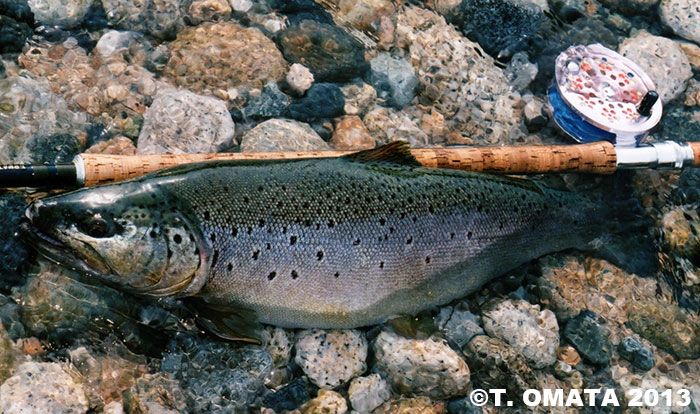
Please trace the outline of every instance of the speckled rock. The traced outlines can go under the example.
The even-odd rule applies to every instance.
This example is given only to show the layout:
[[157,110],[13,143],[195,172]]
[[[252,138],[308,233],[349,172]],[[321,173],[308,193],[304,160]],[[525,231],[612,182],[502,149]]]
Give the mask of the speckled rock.
[[312,85],[314,81],[314,77],[310,70],[305,66],[295,62],[290,68],[286,76],[286,80],[289,86],[296,92],[302,96]]
[[538,65],[529,61],[529,58],[526,52],[522,51],[513,55],[504,71],[505,75],[513,87],[517,90],[522,91],[528,88],[529,86],[536,77],[538,72]]
[[279,367],[285,366],[290,363],[293,343],[293,333],[287,331],[278,327],[265,327],[262,333],[262,341],[266,349],[272,358],[274,366]]
[[256,127],[248,131],[241,137],[241,152],[293,151],[303,151],[326,150],[330,148],[326,142],[322,140],[314,130],[307,124],[290,120],[278,119],[271,119],[257,125]]
[[659,8],[659,12],[662,22],[671,28],[675,34],[688,40],[698,43],[700,42],[700,23],[697,22],[700,17],[700,2],[697,0],[661,0]]
[[196,25],[204,22],[226,20],[230,17],[232,10],[231,6],[227,0],[195,0],[189,5],[188,12],[188,17],[191,24]]
[[381,405],[391,397],[391,393],[385,380],[380,375],[375,373],[365,377],[359,377],[352,380],[348,389],[348,399],[353,410],[360,413],[368,413]]
[[12,77],[0,80],[0,162],[6,163],[15,162],[30,162],[31,158],[30,150],[32,145],[37,145],[36,140],[48,137],[56,133],[67,133],[73,135],[79,135],[87,124],[87,114],[80,112],[74,112],[64,100],[52,92],[48,83],[36,81],[25,77]]
[[596,313],[588,311],[584,311],[576,317],[568,321],[564,331],[564,335],[576,348],[582,356],[594,364],[601,365],[609,365],[613,352],[613,347],[609,337],[611,332],[598,322]]
[[441,308],[439,314],[435,317],[435,322],[439,330],[444,333],[446,339],[455,345],[456,349],[460,350],[471,341],[472,338],[478,335],[484,335],[484,331],[481,325],[481,317],[471,313],[467,302],[463,301],[454,306],[446,306]]
[[342,395],[334,391],[325,389],[320,389],[318,393],[317,397],[307,402],[300,407],[300,411],[304,414],[344,414],[348,411],[347,403]]
[[133,141],[123,136],[117,136],[105,141],[99,141],[84,151],[87,153],[95,153],[121,155],[136,155],[136,148]]
[[259,120],[278,117],[282,116],[286,113],[291,101],[290,97],[280,90],[275,82],[270,82],[264,86],[262,90],[258,95],[250,97],[246,103],[245,107],[241,111],[241,117],[244,119],[251,118],[249,119]]
[[65,28],[72,28],[79,25],[87,13],[94,0],[77,0],[63,1],[41,0],[29,0],[28,3],[37,22],[44,25],[54,25],[61,26]]
[[533,372],[527,364],[526,359],[517,351],[505,342],[497,338],[492,338],[485,335],[481,335],[473,338],[463,350],[465,356],[473,372],[472,377],[476,387],[487,389],[501,388],[506,390],[509,397],[520,397],[525,390],[537,387],[538,383]]
[[362,374],[366,370],[367,342],[363,334],[355,330],[304,330],[297,334],[295,346],[296,352],[295,361],[314,384],[321,388],[335,388]]
[[377,96],[376,90],[372,87],[364,82],[354,83],[343,86],[341,89],[345,98],[345,106],[344,110],[347,115],[354,115],[363,116],[368,112],[375,107]]
[[627,337],[622,340],[618,346],[618,351],[622,357],[629,361],[637,368],[643,371],[648,371],[654,367],[655,361],[653,352],[646,346],[633,337]]
[[667,103],[682,94],[686,87],[686,83],[692,75],[692,71],[687,56],[676,42],[664,37],[654,36],[644,31],[640,31],[634,36],[625,40],[620,44],[619,53],[635,62],[647,73],[654,83],[663,103]]
[[559,344],[559,329],[555,315],[547,309],[541,311],[539,305],[533,305],[523,300],[505,300],[483,310],[482,317],[485,331],[491,336],[501,338],[519,352],[536,368],[543,368],[554,363],[556,359],[556,349]]
[[337,85],[330,83],[314,83],[303,98],[298,99],[289,106],[289,113],[292,118],[306,122],[315,120],[321,118],[334,118],[344,114],[344,108],[345,104],[344,97],[340,89]]
[[335,22],[344,26],[348,26],[353,28],[375,34],[379,22],[382,18],[392,14],[396,6],[391,1],[387,0],[328,0],[324,3],[329,6]]
[[289,411],[294,410],[303,405],[306,401],[310,400],[310,390],[312,386],[302,377],[291,382],[284,387],[275,392],[264,395],[262,399],[263,406],[278,412]]
[[513,91],[502,70],[494,65],[494,61],[482,51],[481,47],[465,38],[442,17],[431,11],[407,6],[396,15],[396,32],[394,46],[405,51],[404,58],[413,64],[422,90],[420,97],[421,101],[443,116],[446,121],[445,128],[456,136],[451,143],[460,144],[504,144],[516,142],[524,137],[521,99],[518,93]]
[[700,324],[697,314],[689,314],[671,303],[649,302],[636,302],[631,304],[628,314],[628,324],[635,332],[655,345],[681,359],[691,359],[700,358]]
[[25,22],[18,22],[11,18],[0,14],[0,53],[14,53],[21,52],[28,36],[31,36],[31,28]]
[[700,70],[700,46],[692,42],[681,41],[677,41],[678,44],[684,52],[688,58],[691,66],[694,71]]
[[612,0],[600,0],[602,4],[614,11],[620,12],[626,15],[631,15],[647,13],[655,6],[659,4],[659,0],[634,0],[630,1]]
[[400,109],[411,102],[415,95],[415,90],[418,84],[417,78],[413,68],[410,63],[401,58],[394,58],[386,53],[382,53],[370,61],[370,71],[368,71],[367,79],[368,83],[372,85],[377,92],[378,98],[381,103]]
[[187,412],[187,394],[181,387],[178,381],[167,377],[167,374],[159,373],[153,374],[148,373],[137,379],[131,388],[123,394],[123,400],[126,413],[162,414],[175,414]]
[[334,149],[339,150],[357,150],[374,148],[376,143],[374,138],[373,138],[360,118],[353,115],[348,115],[341,118],[336,125],[331,139],[329,142]]
[[253,28],[245,28],[234,22],[211,23],[207,22],[195,27],[188,28],[179,33],[177,37],[169,46],[171,54],[164,72],[178,85],[199,93],[212,93],[218,90],[224,91],[235,87],[256,88],[261,89],[267,82],[280,80],[287,74],[287,64],[273,42],[263,35],[260,30]]
[[445,407],[444,403],[438,402],[432,402],[428,397],[416,397],[414,398],[403,398],[387,402],[375,410],[372,414],[445,414]]
[[218,152],[232,146],[235,132],[234,124],[224,102],[216,98],[198,95],[189,91],[173,90],[161,90],[144,115],[144,122],[137,143],[137,152],[143,154],[188,153],[205,153]]
[[38,134],[29,144],[29,149],[32,154],[32,161],[36,163],[69,163],[84,149],[82,140],[70,134],[54,134],[44,137]]
[[173,39],[185,26],[184,17],[186,13],[185,7],[188,2],[183,0],[169,1],[165,2],[154,0],[137,1],[131,0],[101,0],[110,25],[121,29],[147,33],[161,39]]
[[264,386],[262,382],[272,368],[272,358],[263,348],[256,346],[241,346],[207,339],[181,335],[170,343],[161,363],[161,370],[170,374],[181,383],[188,396],[188,407],[193,412],[244,412],[256,401],[258,395]]
[[286,59],[293,63],[300,63],[307,67],[313,74],[316,81],[325,82],[343,82],[361,76],[366,70],[368,66],[364,58],[364,49],[359,42],[338,27],[310,20],[306,20],[294,25],[279,33],[277,41]]
[[388,331],[382,331],[375,341],[374,346],[377,362],[377,368],[386,375],[388,381],[395,389],[404,394],[422,395],[437,399],[442,399],[465,395],[470,385],[470,373],[469,368],[462,358],[446,344],[444,340],[430,338],[425,340],[415,339],[408,339]]
[[42,363],[30,361],[19,365],[14,375],[6,380],[0,387],[0,412],[7,414],[40,413],[88,413],[88,400],[82,387],[68,372],[69,368],[59,363]]
[[410,144],[412,148],[422,148],[430,146],[430,140],[428,136],[406,112],[402,111],[397,111],[393,108],[388,108],[378,107],[365,115],[363,121],[370,133],[376,140],[378,145],[382,145],[394,140],[400,139],[407,140]]

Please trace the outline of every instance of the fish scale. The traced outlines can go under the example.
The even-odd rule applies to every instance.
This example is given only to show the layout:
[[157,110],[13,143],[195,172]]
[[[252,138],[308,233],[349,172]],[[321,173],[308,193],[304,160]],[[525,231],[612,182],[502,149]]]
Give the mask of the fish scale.
[[285,327],[347,328],[380,323],[395,315],[408,314],[461,297],[516,266],[547,253],[582,246],[600,234],[605,215],[602,206],[585,196],[553,190],[529,180],[419,167],[404,144],[396,143],[342,158],[283,161],[221,161],[177,167],[129,181],[62,194],[36,202],[26,213],[35,227],[34,236],[44,254],[136,293],[153,296],[195,296],[209,306],[229,312],[235,309],[255,312],[259,321]]

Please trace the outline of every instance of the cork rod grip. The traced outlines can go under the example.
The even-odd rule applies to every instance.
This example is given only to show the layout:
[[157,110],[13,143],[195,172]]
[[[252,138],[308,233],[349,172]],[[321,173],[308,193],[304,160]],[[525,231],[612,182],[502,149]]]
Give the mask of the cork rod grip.
[[[456,169],[469,171],[517,174],[555,172],[583,172],[607,174],[616,171],[616,158],[614,146],[607,142],[586,144],[549,146],[461,147],[428,149],[415,149],[411,152],[424,167]],[[181,154],[125,156],[97,154],[81,154],[85,167],[85,186],[128,179],[164,168],[186,163],[219,160],[261,160],[339,157],[356,151],[316,151],[310,152],[223,153],[213,154]]]
[[694,156],[694,161],[693,166],[696,167],[700,167],[700,142],[688,142],[687,144],[690,146],[693,152]]

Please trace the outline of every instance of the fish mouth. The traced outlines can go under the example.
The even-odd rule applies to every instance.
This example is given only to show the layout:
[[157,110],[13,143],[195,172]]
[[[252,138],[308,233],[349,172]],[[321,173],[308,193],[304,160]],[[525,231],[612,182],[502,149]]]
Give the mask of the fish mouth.
[[60,265],[90,276],[109,280],[114,278],[114,276],[101,272],[90,266],[86,260],[80,257],[71,249],[65,244],[60,241],[53,238],[40,230],[29,221],[23,221],[19,226],[19,235],[23,239],[40,254],[50,260]]

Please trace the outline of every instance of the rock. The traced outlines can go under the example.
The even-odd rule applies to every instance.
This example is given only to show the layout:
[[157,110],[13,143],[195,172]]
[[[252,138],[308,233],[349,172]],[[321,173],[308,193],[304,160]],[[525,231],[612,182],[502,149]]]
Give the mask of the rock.
[[372,414],[445,414],[445,408],[444,403],[435,403],[426,397],[417,397],[415,398],[400,398],[402,399],[387,402],[375,410]]
[[341,87],[345,100],[344,112],[349,115],[354,115],[363,116],[374,107],[377,97],[376,91],[369,85],[363,82],[356,84],[349,84]]
[[128,48],[131,43],[140,36],[136,32],[109,30],[101,36],[95,46],[94,52],[96,52],[103,56],[110,56],[117,52]]
[[391,393],[385,380],[380,375],[375,373],[365,377],[359,377],[352,380],[348,389],[348,399],[353,410],[360,413],[368,413],[381,405],[391,398]]
[[523,99],[526,103],[523,112],[525,120],[525,124],[529,132],[536,132],[540,130],[546,125],[548,120],[545,114],[545,102],[539,98],[529,94],[523,96]]
[[219,152],[232,146],[235,132],[234,124],[224,102],[216,98],[198,95],[189,91],[173,90],[161,90],[144,115],[144,123],[137,144],[137,153],[144,154],[191,153],[206,153]]
[[334,21],[345,27],[349,27],[372,34],[376,34],[381,19],[391,15],[395,10],[396,6],[389,0],[374,0],[370,1],[362,0],[331,0],[326,3],[331,6],[330,10],[333,15]]
[[363,75],[368,66],[364,58],[364,49],[361,44],[341,29],[333,25],[321,23],[311,20],[307,20],[291,26],[278,34],[277,41],[282,52],[287,60],[293,63],[300,63],[307,67],[313,74],[316,81],[325,82],[344,82]]
[[163,2],[154,0],[137,1],[129,0],[101,0],[109,22],[112,26],[122,29],[150,34],[160,39],[173,39],[185,26],[184,17],[186,13],[185,7],[188,2],[184,0],[180,0]]
[[484,335],[484,331],[481,325],[481,318],[470,312],[467,301],[463,301],[453,307],[449,306],[441,308],[439,314],[435,317],[435,322],[440,331],[444,333],[446,339],[455,345],[456,349],[460,350],[471,341],[472,338],[478,335]]
[[187,412],[187,394],[180,386],[179,382],[169,378],[164,374],[159,372],[155,374],[148,373],[137,379],[133,386],[123,394],[124,407],[127,413],[170,414],[175,414]]
[[523,356],[504,341],[484,335],[480,335],[473,338],[463,350],[465,356],[473,372],[473,377],[476,387],[484,389],[505,389],[508,396],[514,398],[520,398],[527,389],[537,388],[538,383],[534,374]]
[[263,397],[263,405],[277,412],[288,411],[295,410],[310,399],[310,390],[311,386],[302,378],[298,378],[276,392],[268,394]]
[[292,118],[306,122],[321,118],[333,118],[344,114],[344,108],[345,104],[344,97],[340,89],[337,85],[329,83],[314,83],[303,98],[298,99],[289,106],[289,112]]
[[423,130],[418,127],[417,122],[413,120],[404,112],[389,108],[378,107],[366,114],[363,120],[370,133],[376,140],[378,145],[382,145],[398,139],[407,140],[412,148],[424,148],[430,146],[430,141],[428,136]]
[[538,65],[529,61],[528,53],[522,51],[514,54],[504,72],[504,73],[508,80],[515,89],[521,91],[527,89],[532,81],[536,78],[538,71]]
[[675,34],[686,39],[696,43],[700,43],[700,24],[697,22],[700,17],[700,2],[697,0],[661,0],[659,7],[659,14],[663,23],[672,29]]
[[0,0],[0,14],[19,22],[24,22],[30,25],[34,25],[34,16],[26,0]]
[[[7,191],[0,194],[0,219],[3,224],[0,228],[0,261],[0,272],[3,276],[0,282],[0,286],[5,290],[9,290],[11,286],[23,282],[23,274],[33,254],[19,238],[17,234],[20,224],[25,218],[24,212],[28,205],[27,201],[21,193]],[[6,323],[6,328],[11,328]]]
[[335,127],[330,143],[333,148],[337,150],[355,150],[370,149],[375,147],[375,141],[359,117],[352,115],[346,115],[339,120]]
[[271,119],[257,125],[256,127],[248,131],[241,137],[241,152],[295,151],[307,151],[326,150],[330,149],[327,143],[321,139],[315,131],[307,124],[290,120],[278,119]]
[[267,0],[268,6],[280,13],[285,14],[291,25],[295,25],[306,20],[314,22],[333,25],[333,18],[321,5],[312,0]]
[[79,25],[87,13],[94,0],[75,0],[65,1],[43,0],[28,0],[28,4],[37,22],[43,25],[55,26],[61,26],[65,28],[73,28]]
[[410,103],[415,95],[415,90],[418,84],[417,78],[413,68],[410,63],[401,58],[394,58],[386,53],[382,53],[370,61],[370,71],[368,71],[367,82],[373,86],[377,93],[379,100],[387,105],[400,109]]
[[18,22],[9,17],[0,14],[0,53],[16,53],[21,52],[25,44],[27,37],[31,36],[32,32],[31,28],[25,22]]
[[450,414],[482,414],[482,408],[473,404],[469,397],[462,398],[450,401],[447,406],[447,412]]
[[238,12],[242,12],[244,13],[250,10],[254,3],[250,0],[229,0],[231,5],[232,9]]
[[555,315],[548,309],[541,311],[539,305],[533,305],[523,300],[506,300],[486,309],[481,313],[485,331],[491,336],[501,338],[512,346],[515,350],[519,352],[536,368],[543,368],[552,364],[556,361],[556,349],[559,344],[559,329]]
[[430,338],[425,340],[415,339],[408,339],[388,331],[382,331],[376,339],[374,346],[377,362],[377,368],[386,375],[388,381],[395,389],[404,394],[415,394],[422,395],[437,399],[444,399],[467,394],[470,384],[470,373],[469,368],[462,358],[446,344],[444,340]]
[[618,351],[622,357],[631,362],[633,366],[643,371],[650,371],[655,365],[654,353],[646,346],[634,338],[632,337],[627,337],[622,340],[618,346]]
[[663,233],[663,240],[670,250],[677,255],[684,257],[691,257],[700,252],[700,237],[697,232],[700,230],[700,217],[696,209],[691,206],[678,206],[666,212],[661,219],[661,229]]
[[264,349],[258,346],[247,345],[241,346],[209,339],[181,335],[170,343],[161,363],[161,370],[181,382],[183,390],[188,394],[188,406],[191,412],[205,412],[216,409],[221,412],[244,412],[255,402],[259,394],[264,388],[263,381],[272,368],[272,358]]
[[290,68],[287,74],[286,79],[287,82],[292,89],[300,95],[303,95],[312,85],[314,81],[314,77],[310,70],[305,66],[299,63],[294,63]]
[[74,380],[67,372],[67,368],[59,363],[44,363],[29,361],[18,366],[13,376],[7,379],[0,387],[0,412],[8,414],[35,413],[43,412],[58,413],[87,413],[89,407],[88,400],[81,385]]
[[285,366],[290,362],[293,344],[293,334],[279,327],[268,327],[263,330],[262,341],[266,349],[271,356],[275,367],[281,367]]
[[121,155],[136,155],[136,148],[133,142],[129,139],[123,136],[118,136],[105,141],[99,141],[84,152],[89,153],[95,153]]
[[[23,325],[21,322],[20,311],[21,307],[11,299],[3,295],[0,295],[0,322],[3,326],[3,330],[14,340],[20,340],[27,336]],[[4,207],[0,203],[0,208]]]
[[29,149],[32,154],[32,162],[37,163],[70,163],[83,149],[83,143],[76,137],[69,134],[54,134],[54,135],[32,139],[29,144]]
[[0,323],[0,384],[2,384],[6,379],[10,377],[14,363],[15,352],[13,348],[14,345],[8,333],[4,328],[2,323]]
[[281,91],[275,82],[270,82],[264,86],[261,93],[257,96],[250,98],[241,112],[244,119],[249,118],[256,120],[272,118],[283,116],[287,111],[291,98]]
[[557,348],[557,359],[562,362],[574,368],[581,360],[581,358],[576,349],[568,345],[564,345]]
[[[652,8],[658,4],[660,0],[635,0],[631,1],[611,0],[600,0],[602,4],[614,11],[617,11],[626,15],[632,16],[634,15],[647,13]],[[663,17],[663,10],[661,10]]]
[[700,358],[700,323],[696,314],[692,315],[678,308],[676,304],[644,301],[631,303],[628,313],[628,324],[632,330],[655,345],[681,359],[691,359]]
[[303,414],[345,414],[348,408],[345,399],[339,393],[326,389],[320,389],[316,398],[312,399],[301,406],[300,409]]
[[193,0],[188,9],[188,16],[191,24],[196,25],[209,21],[217,21],[228,20],[232,11],[231,6],[227,0]]
[[612,344],[609,338],[610,332],[604,327],[597,322],[597,315],[589,311],[584,311],[574,318],[568,321],[564,331],[564,335],[581,354],[581,355],[592,363],[598,365],[609,365],[613,352]]
[[207,22],[195,27],[188,28],[179,33],[176,39],[168,45],[171,53],[164,73],[178,85],[199,93],[209,94],[215,91],[238,87],[262,89],[265,84],[281,80],[287,72],[287,65],[275,44],[256,28],[246,28],[234,22],[211,23]]
[[692,69],[696,71],[700,70],[700,46],[694,43],[690,42],[681,41],[677,41],[678,44],[684,52],[688,58]]
[[355,330],[305,330],[297,333],[295,346],[296,352],[295,361],[314,384],[321,388],[335,388],[349,381],[353,378],[360,375],[366,370],[367,342],[363,334]]
[[[64,133],[72,135],[79,135],[87,124],[87,114],[80,112],[74,112],[63,99],[52,92],[47,82],[41,82],[23,77],[11,77],[0,80],[0,124],[8,126],[0,130],[0,163],[31,162],[31,146],[41,145],[40,141],[56,133]],[[40,133],[41,137],[35,138]]]
[[685,90],[687,82],[692,76],[692,72],[688,58],[677,43],[664,37],[654,36],[644,31],[639,31],[636,35],[623,41],[619,48],[619,53],[636,63],[647,73],[656,86],[656,90],[665,104],[676,98]]

